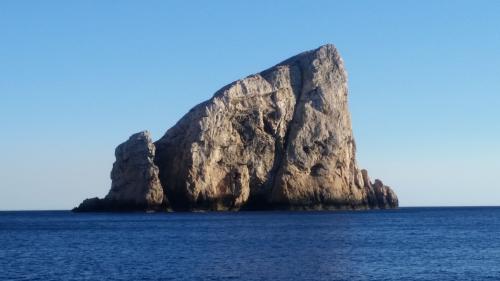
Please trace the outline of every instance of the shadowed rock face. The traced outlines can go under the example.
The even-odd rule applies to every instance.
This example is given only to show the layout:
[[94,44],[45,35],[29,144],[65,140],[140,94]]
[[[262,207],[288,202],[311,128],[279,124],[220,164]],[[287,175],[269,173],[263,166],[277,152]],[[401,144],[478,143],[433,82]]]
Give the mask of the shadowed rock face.
[[168,201],[164,197],[163,190],[158,177],[158,168],[153,161],[155,154],[155,147],[152,142],[149,132],[145,131],[133,135],[125,142],[121,144],[116,148],[115,153],[116,161],[111,172],[112,186],[107,196],[103,199],[94,198],[85,200],[75,211],[110,211],[133,210],[160,210],[166,207]]
[[[398,200],[393,191],[377,179],[372,185],[366,171],[362,172],[357,166],[355,156],[356,150],[348,107],[347,75],[344,69],[342,59],[333,45],[325,45],[315,50],[299,54],[267,70],[232,83],[221,89],[209,100],[194,107],[153,146],[148,136],[148,141],[140,143],[136,157],[143,160],[131,161],[124,159],[137,159],[122,155],[123,148],[117,147],[117,159],[112,172],[113,186],[104,202],[132,202],[141,206],[165,206],[166,199],[160,200],[165,195],[174,210],[297,209],[344,209],[393,208],[398,206]],[[88,206],[103,203],[98,199],[89,199]],[[157,176],[158,170],[161,189]]]

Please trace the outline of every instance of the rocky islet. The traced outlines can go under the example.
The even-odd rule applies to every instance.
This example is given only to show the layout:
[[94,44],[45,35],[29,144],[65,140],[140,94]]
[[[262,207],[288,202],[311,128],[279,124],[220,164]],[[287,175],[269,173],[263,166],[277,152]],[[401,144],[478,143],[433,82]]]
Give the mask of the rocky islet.
[[157,141],[153,143],[147,131],[134,134],[129,140],[118,146],[115,152],[116,160],[111,174],[112,186],[108,195],[103,199],[94,198],[85,200],[74,211],[144,211],[177,210],[182,211],[205,210],[244,210],[267,209],[310,210],[392,208],[398,207],[398,199],[394,191],[379,180],[371,182],[367,171],[358,169],[355,157],[356,149],[348,106],[347,76],[342,59],[334,46],[329,44],[314,50],[302,53],[284,61],[269,69],[234,82],[217,91],[211,99],[194,107]]

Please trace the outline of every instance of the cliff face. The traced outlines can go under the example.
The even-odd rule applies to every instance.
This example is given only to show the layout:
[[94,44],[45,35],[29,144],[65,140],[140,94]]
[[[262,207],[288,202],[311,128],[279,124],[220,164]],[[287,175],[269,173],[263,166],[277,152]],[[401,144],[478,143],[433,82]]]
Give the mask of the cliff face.
[[[397,197],[391,189],[378,181],[371,183],[366,172],[362,173],[357,166],[355,156],[356,150],[347,103],[347,77],[341,57],[333,45],[325,45],[315,50],[299,54],[267,70],[232,83],[221,89],[209,100],[196,106],[189,112],[159,140],[155,143],[156,151],[154,162],[159,169],[159,177],[164,193],[174,210],[223,210],[254,209],[339,209],[392,208],[398,205]],[[115,198],[120,198],[120,192],[113,192]]]
[[153,162],[155,154],[155,147],[152,142],[149,132],[145,131],[133,135],[125,142],[116,147],[115,154],[116,159],[111,172],[112,185],[110,191],[104,199],[93,198],[85,200],[74,210],[81,211],[98,211],[145,210],[161,210],[167,207],[168,201],[164,195],[162,187],[158,177],[158,168]]

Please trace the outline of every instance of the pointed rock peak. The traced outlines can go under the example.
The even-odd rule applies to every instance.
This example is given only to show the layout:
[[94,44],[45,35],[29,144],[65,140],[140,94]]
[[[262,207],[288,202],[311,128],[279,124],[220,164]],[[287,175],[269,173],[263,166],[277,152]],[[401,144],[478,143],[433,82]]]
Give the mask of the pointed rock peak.
[[334,60],[341,59],[340,54],[337,48],[332,44],[326,44],[314,49],[300,53],[294,57],[309,56],[322,57],[334,59]]
[[332,44],[325,44],[313,50],[312,50],[308,52],[314,54],[314,56],[319,57],[332,58],[330,59],[337,60],[341,60],[340,54],[339,53],[336,47]]
[[337,59],[341,59],[338,51],[336,47],[332,44],[325,44],[315,49],[303,52],[296,55],[290,58],[290,60],[294,59],[298,59],[308,57],[320,57],[329,58],[337,60]]
[[129,140],[146,139],[144,140],[151,141],[152,139],[151,134],[148,130],[144,130],[134,134],[129,137]]
[[344,67],[343,60],[339,52],[336,47],[332,44],[325,44],[315,49],[303,52],[296,55],[287,59],[273,67],[263,72],[269,72],[280,66],[288,65],[292,64],[297,63],[306,69],[310,69],[314,72],[318,72],[322,75],[326,72],[330,72],[335,70],[335,69],[339,71],[340,76],[344,82],[347,82],[347,73]]

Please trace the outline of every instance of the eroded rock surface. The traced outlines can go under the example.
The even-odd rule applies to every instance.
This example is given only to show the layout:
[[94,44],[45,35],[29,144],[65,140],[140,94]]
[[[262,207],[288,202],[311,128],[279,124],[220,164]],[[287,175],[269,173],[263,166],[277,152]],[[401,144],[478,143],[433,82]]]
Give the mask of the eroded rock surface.
[[315,50],[299,54],[269,69],[229,84],[216,92],[212,98],[194,107],[154,145],[147,133],[137,134],[116,149],[117,160],[113,168],[111,190],[105,199],[87,199],[78,209],[98,209],[118,203],[138,209],[161,209],[169,202],[173,210],[298,209],[346,209],[393,208],[398,206],[398,200],[394,192],[378,180],[371,184],[367,172],[359,169],[356,162],[356,147],[352,131],[348,102],[347,76],[340,56],[334,45],[325,45]]
[[144,131],[133,135],[125,142],[121,144],[116,148],[115,153],[116,161],[111,172],[112,186],[108,194],[104,199],[94,198],[85,200],[75,211],[124,210],[159,210],[166,208],[167,202],[158,175],[158,168],[153,162],[155,154],[155,147],[152,142],[149,132]]
[[397,207],[397,201],[383,196],[396,196],[388,187],[374,189],[371,185],[365,185],[362,175],[356,164],[355,156],[356,148],[352,132],[347,100],[347,77],[341,57],[333,45],[326,45],[314,50],[297,55],[265,71],[232,83],[218,91],[211,99],[195,107],[187,114],[156,143],[157,153],[155,160],[160,170],[160,178],[164,189],[174,209],[184,210],[201,209],[222,210],[246,208],[326,209]]

